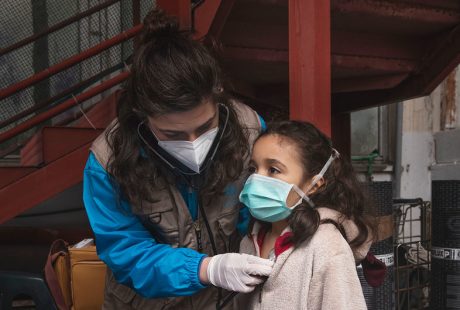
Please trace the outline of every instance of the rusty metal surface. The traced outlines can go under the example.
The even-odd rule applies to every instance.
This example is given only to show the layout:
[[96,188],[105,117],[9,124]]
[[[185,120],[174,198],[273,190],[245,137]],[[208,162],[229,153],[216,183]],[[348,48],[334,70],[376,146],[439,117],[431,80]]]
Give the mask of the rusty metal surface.
[[[330,0],[331,27],[330,31],[331,41],[330,53],[331,57],[332,113],[341,113],[390,103],[425,95],[432,91],[460,61],[460,41],[458,28],[460,24],[460,0]],[[260,94],[261,90],[287,84],[290,80],[285,72],[296,70],[297,65],[289,66],[289,60],[285,57],[289,52],[289,27],[288,0],[247,0],[236,1],[227,17],[218,40],[221,44],[223,63],[232,80],[237,80],[242,93],[246,93],[249,88],[253,93]],[[313,14],[305,8],[305,16],[311,14],[309,18],[304,18],[301,23],[314,29],[321,16]],[[312,32],[304,38],[313,46],[318,35]],[[315,45],[315,51],[325,57],[328,52]],[[288,108],[288,102],[279,100],[277,104],[281,107]],[[288,92],[275,96],[279,98],[290,97]],[[312,54],[304,52],[304,57],[312,57]],[[316,91],[310,87],[309,92]]]
[[[330,7],[327,1],[316,1],[290,0],[289,5],[289,51],[290,119],[313,122],[326,135],[331,136],[331,124],[330,79],[331,73],[330,66],[331,62],[330,51]],[[311,23],[304,23],[307,19]]]

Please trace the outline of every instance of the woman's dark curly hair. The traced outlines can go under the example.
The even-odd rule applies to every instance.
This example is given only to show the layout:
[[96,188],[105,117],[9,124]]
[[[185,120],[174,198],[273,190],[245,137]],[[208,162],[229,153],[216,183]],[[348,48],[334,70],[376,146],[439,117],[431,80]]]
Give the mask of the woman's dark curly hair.
[[201,195],[205,197],[223,192],[226,185],[240,177],[244,163],[249,151],[247,136],[240,125],[231,100],[225,95],[220,67],[215,59],[203,45],[191,39],[190,34],[179,30],[177,22],[157,8],[148,14],[144,20],[144,28],[133,56],[132,73],[118,101],[117,111],[118,123],[107,133],[106,138],[112,150],[112,154],[108,164],[108,170],[122,194],[135,204],[145,200],[150,201],[154,200],[153,187],[166,186],[164,169],[160,168],[159,162],[141,154],[142,144],[137,131],[138,125],[147,118],[165,114],[190,110],[205,102],[221,103],[229,108],[229,119],[216,156],[206,172],[206,179]]
[[[321,223],[319,214],[315,207],[327,207],[338,211],[347,219],[352,219],[357,226],[359,233],[349,244],[352,248],[360,246],[370,238],[374,239],[376,235],[376,223],[370,211],[373,209],[364,188],[363,184],[359,183],[350,162],[342,156],[338,156],[324,174],[324,184],[313,193],[309,195],[315,206],[314,208],[304,201],[292,211],[291,215],[287,219],[293,234],[291,240],[296,246],[313,236]],[[282,121],[269,124],[267,131],[261,134],[256,141],[263,137],[270,135],[275,135],[293,145],[297,151],[298,157],[305,168],[303,182],[310,180],[319,173],[333,152],[330,140],[311,123],[296,121]]]

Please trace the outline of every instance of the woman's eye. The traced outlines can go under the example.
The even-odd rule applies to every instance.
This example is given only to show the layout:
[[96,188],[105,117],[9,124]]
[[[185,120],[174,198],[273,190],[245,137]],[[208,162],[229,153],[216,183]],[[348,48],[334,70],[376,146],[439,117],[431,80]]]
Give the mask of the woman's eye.
[[248,173],[251,174],[255,173],[256,172],[256,168],[252,166],[249,166],[248,169]]
[[280,172],[277,168],[271,167],[269,169],[269,173],[271,174],[275,174]]
[[205,133],[210,130],[210,126],[206,126],[206,127],[198,129],[197,131],[197,135],[199,136]]
[[178,140],[187,140],[185,139],[183,134],[165,134],[165,135],[168,139],[173,141]]

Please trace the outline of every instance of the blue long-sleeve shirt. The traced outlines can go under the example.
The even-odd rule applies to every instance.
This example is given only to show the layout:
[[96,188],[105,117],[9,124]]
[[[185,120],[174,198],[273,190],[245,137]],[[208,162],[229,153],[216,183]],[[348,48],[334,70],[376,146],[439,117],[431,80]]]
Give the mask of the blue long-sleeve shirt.
[[[97,250],[100,257],[110,268],[118,282],[127,285],[143,296],[148,298],[172,296],[192,295],[204,287],[199,280],[199,267],[202,259],[206,256],[192,249],[184,248],[173,248],[168,245],[157,243],[136,216],[132,214],[130,204],[123,199],[120,204],[107,174],[91,152],[84,171],[83,198],[89,220],[97,240]],[[248,210],[244,207],[240,212],[238,227],[241,233],[245,233],[249,216]],[[191,215],[196,218],[197,210],[196,193],[192,193],[190,199],[185,200],[193,211]]]
[[[108,266],[112,271],[117,281],[132,288],[139,294],[147,298],[192,295],[204,288],[199,279],[199,269],[201,261],[206,255],[189,248],[174,248],[168,245],[157,243],[151,235],[132,212],[130,204],[125,200],[118,201],[118,197],[105,170],[95,158],[94,154],[90,153],[84,172],[83,185],[83,199],[90,223],[96,237],[98,255]],[[197,218],[197,192],[189,192],[188,187],[178,184],[178,188],[184,198],[193,219]],[[250,215],[248,210],[245,206],[240,212],[237,228],[242,235],[246,233]],[[262,130],[265,130],[265,124],[261,118]]]

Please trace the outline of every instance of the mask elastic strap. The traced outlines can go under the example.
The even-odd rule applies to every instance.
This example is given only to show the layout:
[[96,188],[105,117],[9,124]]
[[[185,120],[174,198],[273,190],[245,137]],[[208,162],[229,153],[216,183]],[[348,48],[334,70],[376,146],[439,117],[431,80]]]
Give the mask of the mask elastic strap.
[[340,157],[340,156],[339,152],[335,149],[332,149],[333,152],[326,163],[323,167],[321,171],[320,171],[318,175],[320,178],[324,176],[325,173],[329,167],[336,158]]
[[290,208],[293,209],[299,205],[303,201],[301,200],[305,200],[311,207],[314,207],[314,205],[310,198],[299,188],[294,184],[293,183],[292,189],[301,197],[297,203],[293,206]]
[[293,188],[301,197],[301,199],[305,200],[311,207],[315,207],[314,203],[311,200],[306,193],[307,193],[313,188],[324,175],[332,163],[335,159],[340,157],[340,153],[335,149],[333,147],[332,152],[332,153],[328,160],[319,173],[315,176],[313,180],[308,187],[305,193],[301,191],[298,187],[294,185]]

